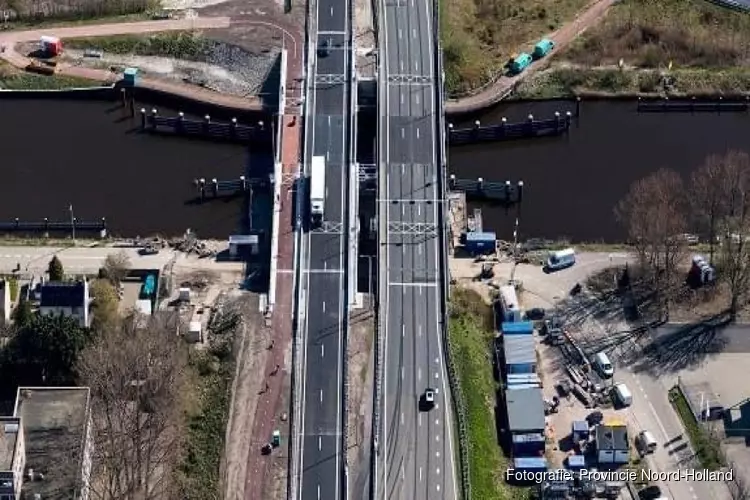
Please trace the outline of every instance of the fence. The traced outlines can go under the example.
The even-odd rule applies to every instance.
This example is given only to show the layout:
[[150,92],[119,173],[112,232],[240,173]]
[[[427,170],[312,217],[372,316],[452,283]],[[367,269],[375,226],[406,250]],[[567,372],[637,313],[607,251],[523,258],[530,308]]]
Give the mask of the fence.
[[[449,239],[444,236],[449,233],[449,223],[444,214],[446,203],[438,203],[438,220],[443,221],[442,239],[440,246],[440,263],[442,270],[441,302],[442,334],[445,351],[444,355],[448,374],[448,382],[451,389],[453,412],[457,420],[461,495],[464,500],[471,500],[472,496],[471,489],[469,465],[469,447],[464,400],[458,376],[453,359],[453,351],[450,339],[448,319],[449,315],[448,304],[450,297],[450,272],[448,264],[448,243]],[[440,15],[439,2],[435,2],[433,10],[433,23],[435,27],[435,73],[437,84],[437,91],[434,95],[436,108],[440,110],[437,117],[438,122],[437,128],[440,132],[440,136],[434,139],[441,141],[438,150],[439,157],[437,166],[440,170],[438,178],[438,187],[441,198],[445,201],[447,181],[447,144],[443,92],[443,55],[440,40]]]

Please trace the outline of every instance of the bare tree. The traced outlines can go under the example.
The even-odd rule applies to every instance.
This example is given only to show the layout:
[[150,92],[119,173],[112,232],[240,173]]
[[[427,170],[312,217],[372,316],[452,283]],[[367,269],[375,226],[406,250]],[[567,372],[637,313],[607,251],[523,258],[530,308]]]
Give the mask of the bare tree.
[[693,172],[691,178],[690,201],[693,217],[701,229],[707,232],[709,239],[709,260],[713,265],[714,259],[714,254],[718,225],[726,215],[727,205],[725,174],[726,172],[724,159],[718,155],[709,155],[699,169]]
[[94,498],[104,500],[122,500],[136,498],[142,500],[171,498],[174,486],[172,481],[180,456],[179,432],[182,419],[181,393],[184,386],[187,360],[187,347],[168,324],[153,319],[143,326],[139,320],[144,317],[133,316],[116,327],[103,332],[92,345],[82,353],[79,369],[84,382],[91,388],[94,412],[95,448],[92,494]]
[[750,156],[743,152],[730,151],[722,158],[724,195],[726,199],[726,214],[721,222],[722,242],[719,262],[723,280],[727,283],[730,293],[730,311],[733,315],[737,313],[750,288]]
[[103,265],[100,271],[100,277],[108,280],[115,286],[117,286],[126,278],[131,267],[131,263],[129,257],[123,250],[117,253],[107,255]]
[[634,183],[625,198],[619,202],[615,209],[616,216],[626,226],[630,240],[634,245],[644,271],[651,278],[654,292],[668,317],[668,307],[671,293],[674,289],[677,266],[680,259],[684,254],[686,241],[682,236],[687,226],[687,210],[685,193],[682,179],[676,172],[666,169],[661,169],[656,172]]

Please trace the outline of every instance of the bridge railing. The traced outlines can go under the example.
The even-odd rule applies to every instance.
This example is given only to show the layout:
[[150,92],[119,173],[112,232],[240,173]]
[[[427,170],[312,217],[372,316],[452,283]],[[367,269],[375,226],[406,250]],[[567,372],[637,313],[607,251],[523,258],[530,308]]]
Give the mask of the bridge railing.
[[[378,40],[377,63],[378,70],[377,129],[376,133],[378,146],[376,160],[378,174],[377,189],[378,253],[378,289],[374,304],[375,318],[374,349],[374,374],[371,463],[371,499],[377,500],[381,481],[379,466],[382,459],[380,453],[381,445],[379,441],[383,431],[381,419],[383,374],[382,362],[384,354],[384,343],[386,322],[381,312],[387,301],[387,282],[383,277],[387,272],[388,261],[387,202],[382,201],[387,198],[387,170],[384,140],[387,136],[386,126],[388,110],[386,64],[387,59],[386,36],[380,36]],[[383,20],[385,7],[382,0],[377,0],[377,10],[379,14],[376,18],[376,27],[378,32],[385,34]]]
[[[298,490],[302,456],[300,452],[303,435],[303,431],[300,427],[302,406],[302,379],[304,375],[300,366],[302,343],[301,313],[300,309],[304,300],[301,256],[304,243],[301,221],[303,197],[296,195],[295,218],[294,274],[293,283],[294,296],[292,344],[292,358],[293,374],[291,378],[291,394],[290,431],[291,451],[288,461],[287,490],[287,500],[295,500],[299,497]],[[313,17],[315,0],[306,2],[305,30],[305,45],[302,49],[304,79],[303,98],[309,89],[313,76],[310,66],[313,60],[311,48],[315,46],[311,41],[309,35],[314,23]],[[300,182],[305,174],[304,160],[306,155],[307,127],[310,122],[309,118],[310,108],[308,99],[303,99],[301,135],[300,163],[297,174],[296,189],[299,195]]]
[[440,40],[440,15],[439,2],[434,2],[433,19],[435,38],[435,75],[436,87],[434,108],[438,111],[436,115],[439,145],[436,145],[438,152],[438,188],[441,195],[441,203],[438,203],[438,219],[441,223],[440,237],[441,297],[441,331],[445,348],[444,354],[451,394],[452,410],[457,422],[459,462],[459,474],[461,497],[465,500],[472,500],[469,467],[469,443],[463,393],[453,359],[453,350],[450,339],[449,326],[450,272],[448,261],[448,220],[445,214],[447,196],[448,176],[447,170],[448,164],[447,139],[446,133],[443,64],[443,55]]

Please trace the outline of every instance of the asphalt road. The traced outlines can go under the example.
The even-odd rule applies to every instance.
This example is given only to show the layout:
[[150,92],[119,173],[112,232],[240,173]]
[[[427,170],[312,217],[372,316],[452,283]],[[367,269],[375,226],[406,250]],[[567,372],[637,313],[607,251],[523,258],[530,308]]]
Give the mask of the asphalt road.
[[123,252],[129,257],[132,267],[136,269],[162,269],[173,256],[172,251],[161,251],[158,255],[146,256],[139,255],[137,248],[96,247],[92,248],[82,247],[0,247],[0,273],[10,273],[20,265],[21,274],[29,274],[40,275],[47,271],[49,262],[57,254],[67,274],[96,274],[108,255]]
[[[436,154],[440,139],[436,130],[434,72],[434,48],[431,3],[427,0],[401,0],[386,3],[383,22],[385,29],[381,63],[386,65],[387,81],[385,116],[381,116],[386,134],[385,161],[388,204],[387,213],[388,262],[387,277],[385,356],[384,420],[381,440],[381,454],[385,462],[380,477],[378,498],[411,500],[446,499],[456,498],[450,403],[442,350],[440,326],[440,282],[437,204],[441,197],[437,183],[438,167]],[[436,404],[432,410],[420,411],[419,399],[427,387],[437,389]]]
[[[343,497],[342,484],[342,367],[344,317],[347,312],[344,275],[345,229],[346,199],[346,166],[349,162],[348,147],[349,89],[347,84],[349,67],[348,57],[349,3],[333,0],[318,0],[317,5],[311,6],[315,13],[315,25],[310,27],[310,44],[315,50],[307,104],[309,110],[306,125],[305,163],[309,166],[312,156],[326,156],[326,190],[324,208],[324,222],[321,228],[307,233],[302,252],[305,330],[303,405],[300,494],[303,500],[337,500]],[[326,39],[330,47],[327,54],[318,54],[316,49]]]

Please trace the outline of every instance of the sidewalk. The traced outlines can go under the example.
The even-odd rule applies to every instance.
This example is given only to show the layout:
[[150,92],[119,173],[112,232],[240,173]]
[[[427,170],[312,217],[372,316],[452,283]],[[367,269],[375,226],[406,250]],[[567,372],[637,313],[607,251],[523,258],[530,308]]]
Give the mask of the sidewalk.
[[[502,76],[496,81],[477,94],[457,99],[447,99],[445,107],[446,114],[463,114],[478,111],[496,104],[509,95],[521,81],[547,66],[546,59],[532,65],[522,73],[512,77]],[[555,56],[554,52],[561,51],[585,30],[599,22],[606,13],[607,9],[618,0],[595,0],[572,21],[553,33],[545,37],[555,42],[555,48],[551,57]]]

